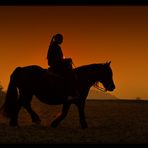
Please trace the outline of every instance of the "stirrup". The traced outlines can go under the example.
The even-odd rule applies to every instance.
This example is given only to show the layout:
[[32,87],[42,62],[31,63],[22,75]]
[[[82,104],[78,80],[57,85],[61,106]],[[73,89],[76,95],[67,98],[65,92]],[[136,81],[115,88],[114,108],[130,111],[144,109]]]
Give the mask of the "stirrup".
[[68,96],[67,98],[69,101],[76,100],[80,97],[76,96]]

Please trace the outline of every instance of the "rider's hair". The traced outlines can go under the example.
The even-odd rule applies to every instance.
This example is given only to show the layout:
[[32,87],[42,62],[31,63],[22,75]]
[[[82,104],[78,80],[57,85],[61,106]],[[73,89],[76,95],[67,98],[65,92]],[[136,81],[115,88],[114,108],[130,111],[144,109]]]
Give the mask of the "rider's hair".
[[63,35],[59,33],[55,35],[54,34],[53,39],[56,40],[54,41],[61,40],[63,39]]

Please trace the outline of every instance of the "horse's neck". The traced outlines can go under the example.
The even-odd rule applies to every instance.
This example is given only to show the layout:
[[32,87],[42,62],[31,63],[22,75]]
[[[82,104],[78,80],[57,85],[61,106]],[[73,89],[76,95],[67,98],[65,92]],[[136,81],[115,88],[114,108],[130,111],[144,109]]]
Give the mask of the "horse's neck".
[[78,71],[78,74],[81,80],[85,82],[86,87],[91,87],[95,82],[99,80],[99,78],[101,75],[102,68],[102,64],[90,64],[92,65],[84,66],[83,68],[83,66],[78,69],[79,73]]

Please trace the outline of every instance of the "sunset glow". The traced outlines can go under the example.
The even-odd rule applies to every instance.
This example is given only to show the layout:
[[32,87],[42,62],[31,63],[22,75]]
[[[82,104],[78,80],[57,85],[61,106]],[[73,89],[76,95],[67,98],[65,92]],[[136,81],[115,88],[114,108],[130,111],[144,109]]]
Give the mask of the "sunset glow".
[[46,56],[51,37],[55,34],[61,32],[64,37],[64,41],[62,45],[63,52],[65,57],[72,57],[75,66],[79,66],[94,63],[101,63],[112,60],[111,66],[113,70],[113,77],[116,85],[116,89],[112,94],[119,98],[130,99],[140,97],[143,99],[148,99],[148,69],[147,71],[148,63],[148,6],[0,6],[0,16],[1,20],[0,27],[0,82],[6,91],[8,84],[10,75],[16,66],[20,66],[35,65],[39,65],[47,69],[47,61]]

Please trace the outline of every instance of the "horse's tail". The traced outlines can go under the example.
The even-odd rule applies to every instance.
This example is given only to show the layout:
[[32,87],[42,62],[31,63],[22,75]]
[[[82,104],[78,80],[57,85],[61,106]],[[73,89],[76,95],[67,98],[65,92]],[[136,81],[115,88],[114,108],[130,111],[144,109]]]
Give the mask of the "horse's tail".
[[17,88],[16,83],[17,85],[17,79],[19,72],[21,68],[19,67],[17,67],[12,74],[10,78],[10,80],[7,91],[4,104],[3,105],[0,110],[2,111],[3,115],[9,118],[11,118],[15,113],[17,109],[18,105],[18,95]]

